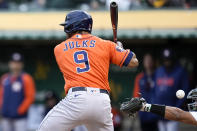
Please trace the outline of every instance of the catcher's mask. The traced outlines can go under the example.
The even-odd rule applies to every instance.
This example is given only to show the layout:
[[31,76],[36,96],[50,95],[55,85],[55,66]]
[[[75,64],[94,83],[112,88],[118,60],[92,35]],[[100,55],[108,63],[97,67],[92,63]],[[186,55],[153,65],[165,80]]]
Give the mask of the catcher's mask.
[[197,88],[196,88],[192,90],[188,93],[187,99],[193,100],[192,101],[192,103],[189,103],[188,106],[188,110],[191,111],[197,111]]

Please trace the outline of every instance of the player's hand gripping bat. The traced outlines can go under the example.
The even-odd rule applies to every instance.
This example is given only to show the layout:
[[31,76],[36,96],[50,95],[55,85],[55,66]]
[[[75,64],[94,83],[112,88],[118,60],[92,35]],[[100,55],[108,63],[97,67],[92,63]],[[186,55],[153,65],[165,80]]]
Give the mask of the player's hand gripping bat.
[[110,8],[111,20],[113,32],[113,38],[115,43],[117,43],[117,32],[118,18],[118,4],[117,3],[113,1],[113,2],[110,3]]

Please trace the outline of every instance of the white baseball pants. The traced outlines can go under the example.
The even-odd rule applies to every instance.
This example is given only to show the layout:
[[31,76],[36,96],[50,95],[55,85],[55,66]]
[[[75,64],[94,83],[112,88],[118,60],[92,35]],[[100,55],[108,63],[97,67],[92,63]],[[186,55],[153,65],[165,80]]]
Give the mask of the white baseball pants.
[[1,124],[2,128],[2,131],[27,131],[27,119],[26,118],[18,119],[14,119],[2,118]]
[[75,127],[79,125],[85,125],[88,130],[89,131],[114,131],[113,126],[110,101],[109,95],[99,92],[101,91],[97,88],[92,88],[88,87],[86,91],[78,91],[74,92],[70,89],[66,97],[61,101],[49,112],[40,125],[39,129],[36,131],[70,131]]
[[159,131],[178,131],[178,126],[179,128],[178,123],[179,122],[174,121],[159,121],[158,123]]

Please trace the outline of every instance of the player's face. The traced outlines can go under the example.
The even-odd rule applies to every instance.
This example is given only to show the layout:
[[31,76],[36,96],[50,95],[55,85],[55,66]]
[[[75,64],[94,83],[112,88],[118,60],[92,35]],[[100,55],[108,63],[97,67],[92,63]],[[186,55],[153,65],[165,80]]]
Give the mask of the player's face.
[[165,67],[170,68],[172,65],[172,61],[168,59],[165,59],[163,63]]
[[14,61],[10,61],[9,64],[9,68],[10,72],[14,73],[17,72],[21,72],[23,68],[23,63],[21,62]]
[[155,68],[154,67],[154,63],[152,58],[151,55],[147,54],[146,56],[145,54],[143,61],[144,67],[146,70],[151,69]]

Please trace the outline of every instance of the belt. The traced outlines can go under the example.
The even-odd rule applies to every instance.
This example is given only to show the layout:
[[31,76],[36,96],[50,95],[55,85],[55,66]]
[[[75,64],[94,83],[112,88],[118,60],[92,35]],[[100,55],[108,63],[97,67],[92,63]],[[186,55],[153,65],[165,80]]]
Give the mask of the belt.
[[[73,87],[72,90],[72,92],[81,91],[87,91],[87,88],[89,87]],[[104,93],[109,95],[109,92],[107,90],[103,89],[99,89],[100,91],[100,93]]]

